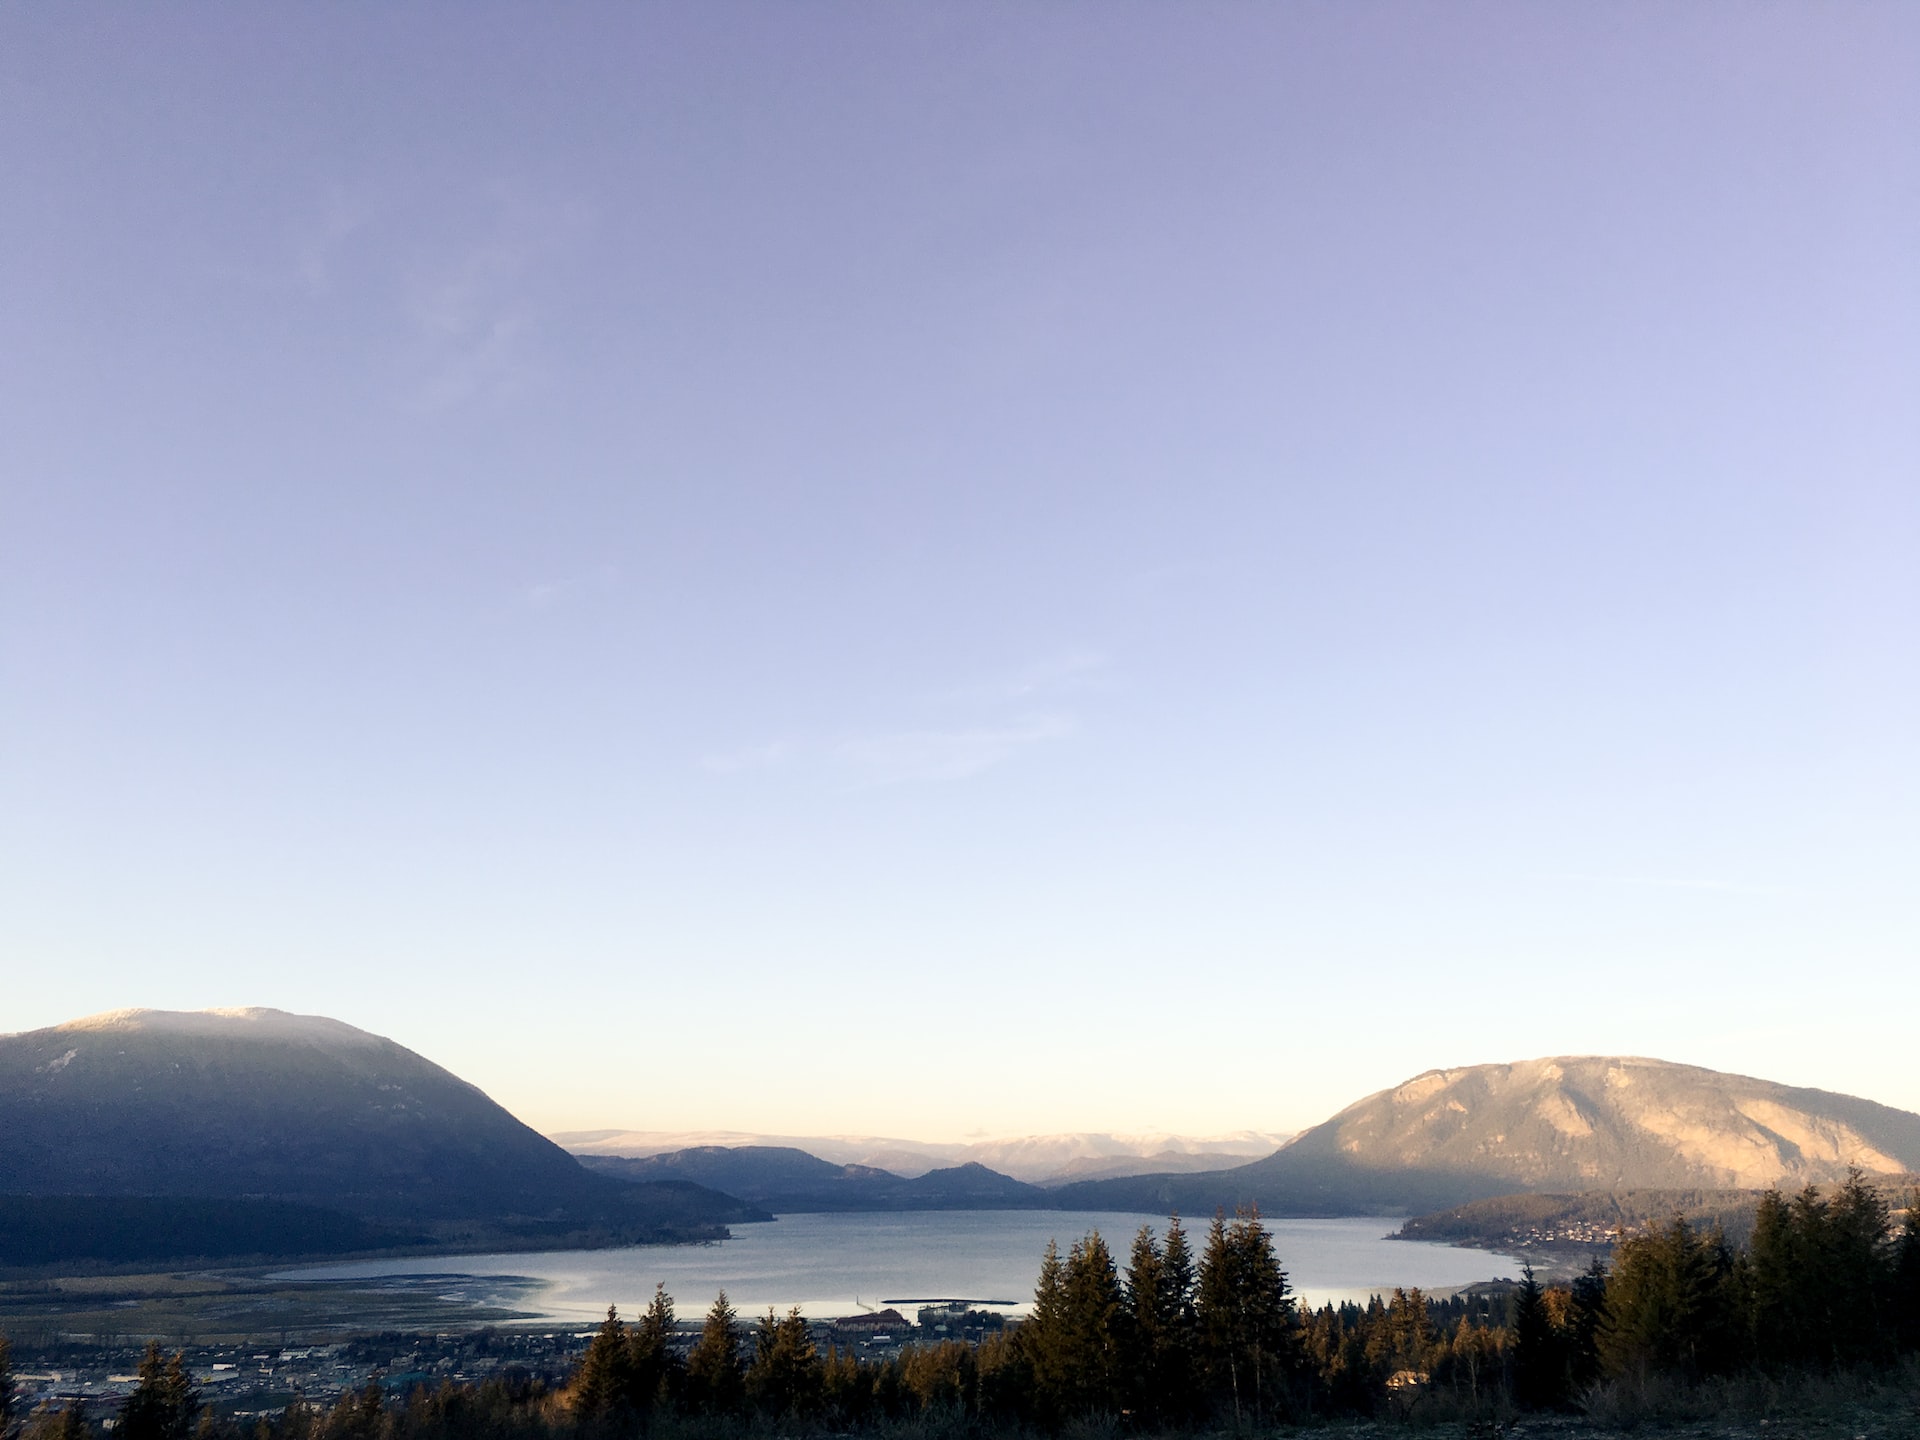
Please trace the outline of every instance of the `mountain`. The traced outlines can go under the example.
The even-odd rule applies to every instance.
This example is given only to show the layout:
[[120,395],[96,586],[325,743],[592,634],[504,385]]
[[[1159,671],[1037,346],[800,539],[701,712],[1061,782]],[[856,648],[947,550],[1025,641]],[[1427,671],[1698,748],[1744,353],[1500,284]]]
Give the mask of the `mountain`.
[[728,1130],[658,1131],[605,1129],[555,1132],[549,1137],[582,1160],[592,1157],[646,1158],[699,1149],[792,1149],[836,1165],[852,1165],[882,1169],[899,1176],[913,1176],[963,1160],[967,1145],[959,1143],[923,1142],[885,1137],[846,1135],[805,1136]]
[[967,1146],[963,1157],[1032,1183],[1049,1186],[1098,1175],[1126,1175],[1173,1171],[1214,1169],[1237,1160],[1249,1160],[1268,1154],[1289,1138],[1285,1134],[1247,1131],[1220,1137],[1191,1137],[1162,1133],[1128,1134],[1085,1132],[1041,1135],[977,1142]]
[[1052,1192],[1062,1206],[1205,1212],[1255,1200],[1273,1214],[1419,1213],[1515,1192],[1792,1187],[1841,1179],[1852,1164],[1877,1174],[1920,1169],[1920,1116],[1853,1097],[1637,1057],[1563,1057],[1429,1072],[1367,1097],[1258,1162],[1198,1175],[1167,1175],[1075,1184]]
[[208,1012],[120,1011],[0,1039],[0,1195],[272,1200],[384,1222],[465,1226],[505,1226],[529,1236],[711,1234],[727,1220],[761,1218],[750,1206],[684,1183],[635,1189],[598,1177],[466,1082],[391,1041],[329,1019],[251,1009]]
[[1280,1133],[1244,1131],[1221,1136],[1193,1137],[1162,1133],[1130,1134],[1079,1132],[994,1139],[966,1143],[927,1142],[868,1136],[784,1136],[732,1131],[664,1132],[598,1130],[557,1133],[551,1137],[574,1154],[639,1158],[709,1147],[741,1148],[764,1147],[795,1149],[833,1163],[860,1165],[907,1177],[970,1161],[1031,1184],[1052,1185],[1093,1177],[1208,1169],[1269,1154],[1289,1137]]
[[649,1157],[586,1156],[581,1162],[595,1172],[630,1181],[682,1178],[729,1193],[777,1213],[959,1209],[1050,1208],[1050,1193],[971,1162],[906,1178],[870,1166],[834,1164],[794,1147],[750,1146],[701,1146]]
[[[1056,1189],[1079,1181],[1150,1175],[1200,1173],[1220,1170],[1223,1157],[1221,1153],[1196,1153],[1168,1150],[1149,1154],[1111,1157],[1081,1156],[1069,1160],[1056,1172],[1041,1182],[1044,1187]],[[1277,1137],[1275,1143],[1280,1143],[1284,1137]]]

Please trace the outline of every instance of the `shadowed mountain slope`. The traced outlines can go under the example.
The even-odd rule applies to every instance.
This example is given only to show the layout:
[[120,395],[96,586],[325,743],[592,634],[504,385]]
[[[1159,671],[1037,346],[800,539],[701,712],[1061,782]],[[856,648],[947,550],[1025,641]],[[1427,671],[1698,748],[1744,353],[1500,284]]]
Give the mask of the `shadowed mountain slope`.
[[1201,1212],[1254,1201],[1272,1214],[1417,1213],[1515,1192],[1641,1189],[1739,1189],[1837,1181],[1854,1165],[1874,1174],[1920,1169],[1920,1116],[1854,1097],[1648,1059],[1628,1057],[1564,1057],[1430,1072],[1365,1098],[1259,1162],[1200,1175],[1144,1177],[1067,1186],[1052,1192],[1061,1205]]
[[558,1234],[583,1227],[616,1234],[650,1228],[711,1233],[724,1220],[758,1218],[749,1206],[684,1183],[635,1190],[595,1175],[465,1081],[391,1041],[329,1019],[251,1009],[202,1012],[119,1011],[0,1040],[0,1195],[41,1196],[249,1198],[291,1202],[385,1220],[513,1222]]

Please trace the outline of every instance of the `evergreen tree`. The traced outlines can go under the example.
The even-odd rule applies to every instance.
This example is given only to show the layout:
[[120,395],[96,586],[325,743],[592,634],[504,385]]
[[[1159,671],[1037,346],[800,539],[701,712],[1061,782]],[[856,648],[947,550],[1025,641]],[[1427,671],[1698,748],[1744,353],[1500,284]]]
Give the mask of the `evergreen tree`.
[[47,1406],[39,1407],[26,1428],[24,1440],[89,1440],[90,1432],[84,1399],[76,1398],[57,1410]]
[[1238,1426],[1242,1412],[1232,1273],[1232,1263],[1223,1211],[1217,1210],[1210,1226],[1198,1270],[1196,1289],[1196,1316],[1202,1368],[1207,1387],[1217,1404],[1224,1395]]
[[577,1419],[588,1424],[616,1421],[631,1409],[632,1371],[628,1334],[614,1307],[610,1306],[605,1321],[599,1329],[574,1373],[569,1386],[572,1410]]
[[1179,1424],[1197,1413],[1199,1401],[1198,1360],[1198,1326],[1195,1304],[1197,1282],[1192,1252],[1178,1214],[1169,1217],[1168,1231],[1161,1253],[1158,1329],[1160,1339],[1156,1362],[1162,1417]]
[[1889,1283],[1892,1260],[1889,1209],[1879,1191],[1867,1182],[1861,1169],[1853,1167],[1828,1204],[1824,1250],[1827,1312],[1822,1318],[1831,1364],[1844,1367],[1886,1358],[1890,1352]]
[[198,1394],[186,1369],[183,1354],[178,1352],[169,1360],[163,1360],[158,1342],[149,1342],[138,1370],[136,1387],[123,1406],[117,1431],[118,1440],[189,1440],[199,1408]]
[[1888,1357],[1897,1344],[1900,1328],[1896,1277],[1899,1261],[1886,1202],[1856,1168],[1828,1199],[1810,1184],[1789,1202],[1772,1190],[1761,1197],[1741,1271],[1745,1282],[1746,1331],[1752,1356],[1767,1367],[1844,1367]]
[[1127,1393],[1131,1408],[1142,1420],[1173,1425],[1191,1417],[1194,1410],[1195,1322],[1193,1308],[1194,1275],[1190,1253],[1177,1216],[1171,1217],[1165,1246],[1157,1241],[1150,1226],[1143,1226],[1133,1242],[1124,1287],[1127,1307],[1126,1348]]
[[1151,1226],[1143,1224],[1133,1239],[1123,1285],[1129,1319],[1125,1365],[1129,1373],[1129,1409],[1143,1417],[1156,1412],[1160,1385],[1156,1371],[1156,1355],[1159,1339],[1159,1292],[1163,1277],[1163,1253]]
[[674,1322],[673,1302],[662,1284],[657,1284],[655,1295],[638,1323],[629,1332],[629,1377],[631,1401],[634,1409],[643,1416],[672,1399],[678,1367],[678,1358],[671,1344]]
[[771,1307],[757,1328],[755,1355],[745,1377],[746,1394],[765,1413],[776,1418],[809,1415],[818,1405],[823,1387],[822,1366],[808,1326],[796,1306],[783,1318],[777,1318]]
[[378,1381],[370,1379],[362,1389],[343,1394],[325,1419],[320,1429],[319,1440],[384,1440],[390,1432],[390,1418],[386,1413],[384,1392]]
[[1256,1208],[1240,1212],[1230,1227],[1217,1212],[1200,1265],[1196,1294],[1196,1314],[1205,1371],[1218,1404],[1233,1411],[1236,1425],[1250,1417],[1257,1427],[1265,1424],[1268,1410],[1281,1399],[1295,1365],[1298,1340],[1290,1288]]
[[1607,1269],[1596,1254],[1585,1271],[1571,1285],[1571,1316],[1567,1339],[1569,1380],[1576,1391],[1584,1389],[1598,1378],[1600,1371],[1598,1340],[1607,1290]]
[[1475,1323],[1463,1313],[1448,1341],[1440,1375],[1469,1406],[1476,1407],[1500,1394],[1507,1355],[1507,1331]]
[[1126,1300],[1107,1245],[1096,1230],[1072,1245],[1063,1263],[1056,1243],[1050,1242],[1042,1263],[1033,1312],[1019,1331],[1020,1344],[1033,1370],[1035,1410],[1049,1423],[1083,1415],[1116,1412],[1127,1403],[1123,1387],[1123,1348],[1127,1345]]
[[1396,1287],[1365,1349],[1370,1362],[1383,1377],[1402,1371],[1425,1373],[1431,1370],[1434,1342],[1432,1320],[1426,1297],[1418,1288],[1409,1290]]
[[1803,1254],[1793,1212],[1778,1190],[1769,1188],[1759,1199],[1747,1248],[1746,1285],[1747,1334],[1750,1351],[1763,1365],[1778,1365],[1791,1361],[1800,1347],[1803,1316],[1799,1313],[1808,1296],[1810,1257]]
[[1116,1413],[1124,1406],[1122,1356],[1127,1318],[1124,1297],[1110,1251],[1097,1229],[1070,1248],[1064,1280],[1070,1384],[1068,1409],[1073,1413]]
[[1016,1426],[1035,1418],[1035,1384],[1030,1356],[1017,1331],[990,1333],[980,1342],[975,1355],[977,1410],[982,1417],[1002,1427]]
[[977,1362],[975,1348],[962,1341],[947,1340],[931,1346],[916,1346],[904,1351],[899,1360],[904,1385],[914,1396],[923,1411],[941,1411],[954,1418],[971,1413],[977,1392]]
[[1512,1295],[1511,1311],[1513,1396],[1516,1404],[1527,1409],[1544,1409],[1558,1407],[1566,1399],[1566,1366],[1548,1311],[1545,1296],[1530,1264],[1525,1264],[1521,1284]]
[[713,1412],[724,1413],[737,1409],[743,1397],[739,1338],[735,1330],[735,1314],[722,1289],[707,1315],[700,1336],[687,1358],[687,1378],[690,1395],[696,1405]]
[[1910,1193],[1905,1217],[1891,1267],[1896,1333],[1900,1347],[1907,1351],[1920,1350],[1920,1190]]
[[1691,1378],[1726,1371],[1739,1356],[1733,1257],[1718,1229],[1704,1237],[1678,1215],[1665,1229],[1649,1229],[1624,1239],[1617,1248],[1600,1327],[1599,1348],[1605,1369],[1614,1374],[1667,1370]]
[[1027,1320],[1017,1332],[1019,1344],[1032,1375],[1034,1408],[1042,1418],[1052,1420],[1064,1415],[1071,1385],[1065,1271],[1055,1240],[1050,1239],[1044,1254],[1035,1291],[1035,1302]]

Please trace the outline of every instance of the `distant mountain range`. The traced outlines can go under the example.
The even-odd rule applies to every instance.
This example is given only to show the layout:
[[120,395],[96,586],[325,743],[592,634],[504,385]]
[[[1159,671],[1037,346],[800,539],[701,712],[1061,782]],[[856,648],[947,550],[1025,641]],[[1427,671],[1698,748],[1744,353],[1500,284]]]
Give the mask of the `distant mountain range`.
[[1103,1132],[1079,1132],[952,1143],[865,1136],[792,1136],[733,1131],[670,1132],[623,1130],[555,1132],[550,1138],[576,1155],[639,1158],[714,1147],[794,1149],[833,1163],[878,1169],[906,1179],[943,1168],[972,1162],[1033,1185],[1057,1186],[1078,1180],[1139,1174],[1204,1171],[1268,1155],[1291,1138],[1286,1132],[1241,1131],[1219,1136],[1196,1137],[1162,1133],[1119,1134]]
[[[111,1216],[124,1235],[248,1233],[248,1252],[273,1249],[336,1250],[433,1241],[492,1244],[715,1236],[731,1221],[766,1218],[757,1208],[683,1181],[635,1187],[593,1174],[469,1084],[395,1043],[336,1021],[253,1008],[212,1012],[122,1011],[0,1039],[0,1197],[89,1197],[130,1202],[86,1213]],[[16,1206],[8,1234],[33,1224],[42,1250],[80,1242],[48,1237],[45,1225],[77,1207]],[[351,1217],[358,1225],[332,1224],[326,1215]]]
[[[628,1179],[676,1173],[778,1210],[1021,1207],[1201,1214],[1252,1202],[1274,1215],[1419,1214],[1491,1197],[1532,1192],[1749,1189],[1835,1182],[1852,1166],[1883,1175],[1920,1169],[1920,1116],[1850,1097],[1655,1060],[1626,1057],[1566,1057],[1432,1072],[1369,1096],[1251,1164],[1059,1183],[1046,1189],[974,1183],[969,1195],[939,1202],[937,1185],[919,1188],[875,1165],[833,1164],[794,1147],[705,1145],[631,1160],[589,1155],[587,1164]],[[623,1132],[600,1132],[593,1144],[609,1147],[623,1143]],[[955,1171],[936,1170],[921,1178],[946,1184]]]
[[934,1170],[911,1178],[862,1165],[837,1165],[796,1148],[752,1146],[734,1147],[706,1146],[645,1158],[585,1156],[581,1163],[597,1172],[628,1180],[683,1179],[733,1195],[776,1213],[799,1212],[1054,1208],[1051,1193],[972,1162]]
[[[1253,1201],[1270,1215],[1422,1214],[1497,1196],[1642,1191],[1737,1191],[1838,1181],[1852,1165],[1882,1176],[1920,1171],[1920,1115],[1841,1095],[1636,1057],[1567,1057],[1430,1072],[1364,1099],[1248,1164],[1218,1165],[1261,1137],[1049,1136],[955,1147],[845,1138],[795,1145],[686,1145],[658,1153],[639,1131],[566,1134],[579,1159],[532,1131],[474,1087],[399,1045],[335,1021],[268,1010],[192,1012],[123,1011],[0,1039],[0,1264],[362,1252],[405,1246],[477,1249],[579,1246],[710,1237],[773,1212],[1047,1208],[1203,1215]],[[1158,1172],[1076,1180],[1074,1172],[1152,1163]],[[910,1174],[843,1156],[905,1153]],[[1023,1174],[1010,1176],[976,1157],[991,1153]],[[1538,1205],[1498,1211],[1532,1218]],[[1567,1214],[1602,1213],[1582,1201]]]

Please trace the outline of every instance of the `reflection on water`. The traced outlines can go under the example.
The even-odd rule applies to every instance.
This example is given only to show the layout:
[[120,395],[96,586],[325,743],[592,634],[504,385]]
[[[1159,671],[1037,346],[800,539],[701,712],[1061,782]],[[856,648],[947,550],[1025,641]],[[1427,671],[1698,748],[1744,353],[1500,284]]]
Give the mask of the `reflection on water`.
[[[1100,1230],[1121,1264],[1144,1216],[1103,1212],[922,1212],[911,1214],[790,1215],[769,1224],[736,1226],[732,1240],[708,1245],[500,1254],[356,1262],[284,1271],[284,1278],[427,1281],[445,1287],[435,1293],[528,1311],[560,1324],[596,1320],[611,1303],[630,1316],[650,1301],[656,1282],[665,1284],[682,1319],[698,1318],[722,1288],[742,1316],[798,1305],[810,1316],[845,1315],[890,1304],[909,1307],[930,1298],[1012,1303],[1013,1311],[1027,1308],[1048,1239],[1065,1247],[1090,1230]],[[1482,1251],[1388,1240],[1397,1219],[1363,1218],[1266,1221],[1294,1287],[1309,1303],[1355,1299],[1404,1285],[1440,1292],[1519,1271],[1519,1260]],[[1196,1257],[1204,1243],[1205,1223],[1188,1226]]]

